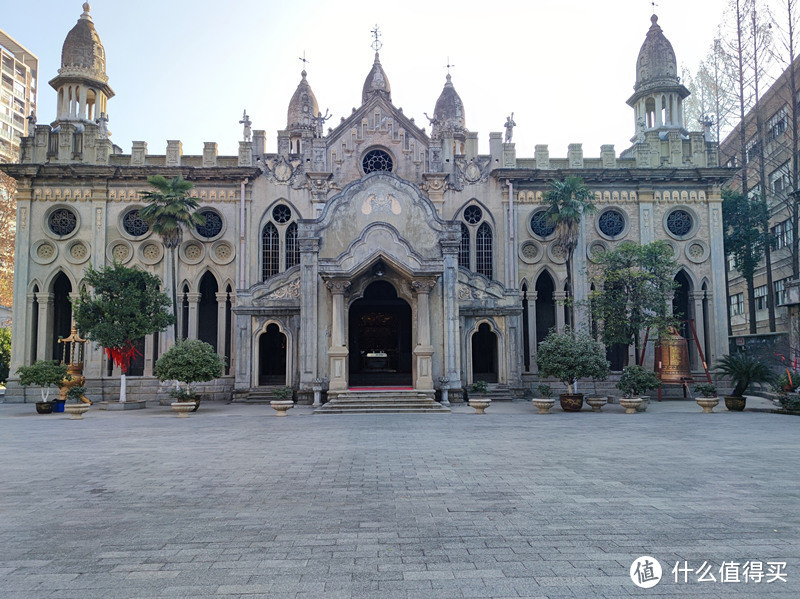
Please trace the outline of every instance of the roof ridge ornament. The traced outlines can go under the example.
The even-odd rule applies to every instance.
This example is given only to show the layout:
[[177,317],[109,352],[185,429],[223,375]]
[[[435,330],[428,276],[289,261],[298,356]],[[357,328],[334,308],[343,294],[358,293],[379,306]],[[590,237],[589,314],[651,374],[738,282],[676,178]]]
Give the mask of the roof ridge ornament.
[[373,43],[372,41],[371,46],[376,52],[376,61],[378,61],[378,53],[384,44],[380,40],[381,33],[377,23],[374,28],[371,32],[374,37]]

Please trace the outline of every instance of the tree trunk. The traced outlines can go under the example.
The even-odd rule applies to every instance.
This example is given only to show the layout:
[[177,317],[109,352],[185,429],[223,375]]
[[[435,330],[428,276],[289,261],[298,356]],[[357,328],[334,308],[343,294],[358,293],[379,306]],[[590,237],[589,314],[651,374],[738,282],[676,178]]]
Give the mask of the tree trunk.
[[747,286],[747,290],[749,298],[747,303],[748,307],[749,330],[750,334],[757,334],[756,309],[754,298],[754,287],[753,276],[746,278]]

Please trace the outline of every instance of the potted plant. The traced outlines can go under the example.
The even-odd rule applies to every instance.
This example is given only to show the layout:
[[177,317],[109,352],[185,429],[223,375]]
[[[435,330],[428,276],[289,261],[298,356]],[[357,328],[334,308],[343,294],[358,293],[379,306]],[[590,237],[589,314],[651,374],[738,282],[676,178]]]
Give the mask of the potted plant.
[[539,346],[537,353],[537,359],[540,375],[557,379],[567,386],[567,393],[559,395],[561,406],[564,411],[579,411],[583,404],[583,394],[574,392],[574,383],[581,378],[589,378],[603,381],[609,373],[609,364],[605,357],[605,353],[601,345],[587,335],[574,332],[567,327],[563,333],[551,332]]
[[172,395],[177,401],[171,404],[179,416],[186,415],[186,411],[195,411],[199,405],[199,398],[195,391],[191,389],[191,383],[209,381],[222,375],[223,369],[223,359],[216,353],[211,345],[200,340],[194,339],[185,339],[178,342],[160,357],[154,365],[154,373],[160,381],[174,380],[185,385],[182,390],[179,385]]
[[294,403],[293,399],[294,391],[292,387],[288,386],[274,388],[273,393],[277,399],[270,401],[270,405],[276,412],[275,416],[286,416],[288,410],[294,407]]
[[84,413],[88,411],[90,406],[89,400],[85,398],[85,394],[86,390],[85,386],[77,385],[69,388],[67,392],[65,407],[65,412],[70,413],[70,419],[82,419]]
[[724,356],[718,362],[714,371],[728,377],[732,380],[734,387],[730,395],[724,398],[727,409],[733,411],[743,411],[746,405],[745,393],[751,384],[770,383],[775,380],[775,376],[768,366],[755,357],[744,352],[740,352]]
[[661,382],[653,371],[647,370],[640,366],[636,365],[631,365],[624,368],[619,381],[616,386],[623,394],[620,404],[626,408],[626,413],[633,413],[633,411],[643,411],[647,408],[643,396],[648,390],[660,388]]
[[48,401],[51,385],[59,385],[64,379],[68,379],[70,376],[67,371],[67,365],[58,363],[54,361],[38,361],[30,366],[23,366],[17,369],[17,373],[20,377],[19,382],[21,386],[27,386],[32,385],[41,387],[41,401],[36,403],[37,413],[48,413],[55,411],[63,411],[63,402],[57,402],[61,404],[60,410],[52,402]]
[[536,387],[540,397],[533,399],[533,403],[539,410],[540,415],[549,413],[549,409],[553,407],[554,401],[552,398],[552,390],[550,386],[545,384],[541,384]]
[[719,404],[716,386],[710,383],[698,383],[695,387],[694,391],[701,396],[694,401],[703,409],[703,413],[712,413],[714,408]]

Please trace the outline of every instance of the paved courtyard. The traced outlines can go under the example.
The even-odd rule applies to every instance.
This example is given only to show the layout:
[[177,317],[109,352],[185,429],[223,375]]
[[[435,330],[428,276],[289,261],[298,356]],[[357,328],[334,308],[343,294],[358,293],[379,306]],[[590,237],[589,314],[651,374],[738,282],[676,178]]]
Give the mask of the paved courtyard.
[[[274,418],[269,407],[206,403],[189,419],[178,419],[165,406],[125,412],[90,411],[83,421],[69,421],[65,415],[35,415],[32,404],[0,404],[0,435],[4,456],[0,469],[0,596],[4,599],[220,598],[463,598],[792,597],[800,597],[800,418],[755,412],[702,415],[694,402],[653,403],[646,414],[624,415],[617,404],[596,413],[538,415],[530,402],[493,405],[484,417],[461,405],[450,415],[310,416],[310,408],[296,407],[287,418]],[[636,587],[628,572],[639,556],[653,556],[663,568],[662,582],[649,590]],[[717,582],[697,582],[703,571]],[[672,571],[676,563],[682,568],[678,584]],[[757,583],[757,564],[765,576]]]

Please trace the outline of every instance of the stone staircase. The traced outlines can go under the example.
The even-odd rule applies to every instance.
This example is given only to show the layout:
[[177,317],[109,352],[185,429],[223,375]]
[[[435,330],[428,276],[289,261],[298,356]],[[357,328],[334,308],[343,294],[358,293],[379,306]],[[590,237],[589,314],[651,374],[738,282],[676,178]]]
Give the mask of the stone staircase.
[[280,386],[262,386],[243,391],[234,391],[233,396],[233,403],[256,404],[267,404],[271,401],[280,399],[274,394],[274,390]]
[[433,400],[433,395],[411,389],[405,390],[388,390],[372,389],[367,390],[351,389],[334,395],[329,394],[329,401],[313,412],[317,414],[347,414],[370,413],[450,413],[450,409]]
[[[515,395],[507,384],[489,383],[488,386],[488,390],[484,393],[476,393],[469,391],[469,386],[467,393],[469,398],[484,398],[491,399],[493,402],[498,401],[512,401],[515,397]],[[454,393],[451,390],[451,395]]]

